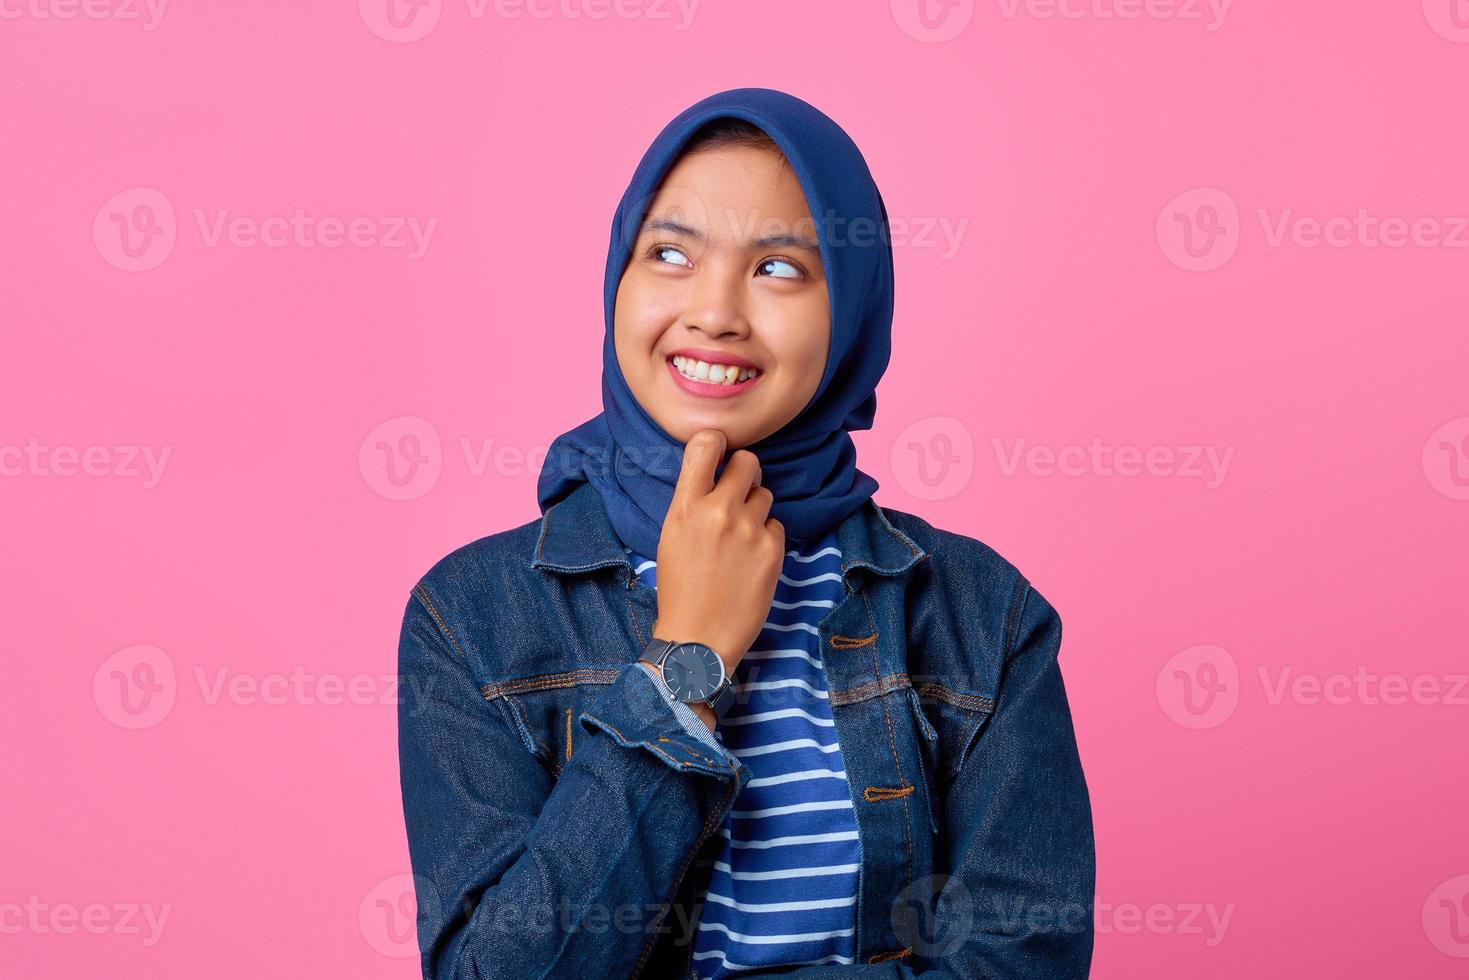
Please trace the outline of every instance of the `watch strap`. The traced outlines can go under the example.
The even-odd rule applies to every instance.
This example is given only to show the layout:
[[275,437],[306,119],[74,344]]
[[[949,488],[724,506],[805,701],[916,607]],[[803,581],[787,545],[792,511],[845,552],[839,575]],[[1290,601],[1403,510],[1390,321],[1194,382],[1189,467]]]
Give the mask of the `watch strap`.
[[639,658],[656,666],[661,666],[663,660],[671,649],[676,646],[677,642],[655,638],[648,642]]

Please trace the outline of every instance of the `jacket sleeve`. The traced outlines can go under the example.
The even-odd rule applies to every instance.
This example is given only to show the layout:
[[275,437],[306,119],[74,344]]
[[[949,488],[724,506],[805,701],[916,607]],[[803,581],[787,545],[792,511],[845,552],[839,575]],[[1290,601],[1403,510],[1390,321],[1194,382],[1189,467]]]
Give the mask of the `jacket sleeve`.
[[1094,936],[1095,851],[1090,803],[1058,660],[1062,623],[1052,606],[1021,578],[1010,611],[1013,641],[1002,665],[997,708],[963,760],[944,801],[943,816],[950,871],[922,934],[924,948],[898,960],[751,975],[750,980],[959,980],[1033,978],[1037,980],[1071,980],[1089,975]]
[[686,719],[678,715],[645,669],[631,662],[577,719],[590,736],[581,740],[556,779],[528,749],[513,707],[483,698],[472,663],[437,612],[431,595],[421,582],[408,600],[399,642],[400,690],[415,692],[398,705],[400,777],[409,850],[418,905],[417,928],[424,978],[479,980],[515,976],[636,976],[660,935],[678,927],[664,921],[676,889],[695,854],[720,823],[750,771],[725,751],[685,705]]

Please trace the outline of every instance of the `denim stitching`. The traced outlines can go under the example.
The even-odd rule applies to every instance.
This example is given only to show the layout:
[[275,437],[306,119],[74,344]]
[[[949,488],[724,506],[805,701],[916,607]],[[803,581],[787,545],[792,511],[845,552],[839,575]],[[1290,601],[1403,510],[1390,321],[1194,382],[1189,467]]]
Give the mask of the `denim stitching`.
[[881,676],[874,680],[852,687],[828,693],[829,704],[847,704],[869,699],[899,689],[910,686],[909,676],[905,673],[896,673]]
[[[880,698],[879,702],[886,727],[890,750],[900,785],[907,785],[908,781],[903,773],[893,733],[892,722],[886,698]],[[908,879],[911,883],[914,876],[913,833],[911,809],[905,796],[904,801],[904,825],[908,864]],[[868,647],[874,676],[881,678],[880,669],[876,655],[876,644]],[[864,591],[862,596],[870,627],[873,623],[873,618],[870,601]],[[865,793],[863,798],[873,802]],[[873,637],[878,633],[874,626]]]
[[589,667],[560,672],[486,684],[481,687],[482,696],[488,701],[507,694],[516,694],[575,686],[584,683],[609,684],[620,674],[620,667],[598,668]]
[[[646,747],[662,756],[672,764],[682,767],[693,766],[692,762],[677,760],[664,750],[644,740],[636,741],[629,739],[613,726],[599,718],[584,711],[582,716],[614,733],[620,741],[628,745],[636,745]],[[713,760],[701,755],[700,758],[707,763],[716,764]]]
[[413,592],[425,606],[430,615],[448,640],[455,651],[464,659],[468,659],[458,644],[452,632],[439,614],[425,586],[421,582],[414,586]]
[[983,696],[973,695],[947,688],[937,682],[921,682],[913,685],[920,698],[929,697],[940,700],[966,710],[990,713],[994,711],[996,704],[995,699]]

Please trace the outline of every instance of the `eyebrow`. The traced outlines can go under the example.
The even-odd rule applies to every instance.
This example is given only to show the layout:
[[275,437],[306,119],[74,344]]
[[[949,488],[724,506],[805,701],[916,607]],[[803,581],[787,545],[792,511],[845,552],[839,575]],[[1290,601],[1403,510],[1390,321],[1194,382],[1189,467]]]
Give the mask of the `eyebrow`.
[[[792,235],[772,235],[753,240],[746,243],[747,248],[755,249],[789,247],[806,249],[819,254],[820,250],[817,242],[804,236]],[[669,218],[652,218],[644,223],[642,230],[645,233],[652,231],[662,231],[702,241],[706,240],[704,233]]]

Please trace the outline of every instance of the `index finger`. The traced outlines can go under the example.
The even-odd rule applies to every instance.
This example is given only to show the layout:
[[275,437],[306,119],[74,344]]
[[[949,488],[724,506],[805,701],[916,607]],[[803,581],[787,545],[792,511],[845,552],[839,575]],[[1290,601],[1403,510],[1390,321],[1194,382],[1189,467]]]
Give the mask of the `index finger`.
[[675,500],[682,495],[707,495],[714,487],[714,473],[723,456],[727,441],[723,431],[715,429],[705,429],[695,433],[685,445],[679,478],[674,492]]

